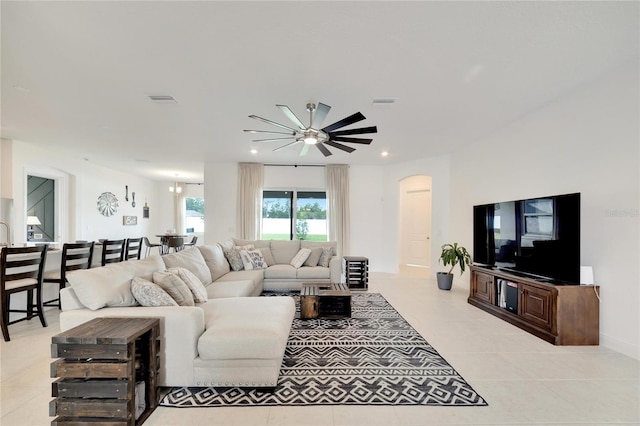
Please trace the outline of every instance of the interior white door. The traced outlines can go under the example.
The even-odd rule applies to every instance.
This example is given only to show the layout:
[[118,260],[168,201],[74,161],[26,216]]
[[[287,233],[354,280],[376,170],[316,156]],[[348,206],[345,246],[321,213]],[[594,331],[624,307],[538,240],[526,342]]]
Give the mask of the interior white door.
[[430,262],[430,227],[431,197],[430,189],[416,189],[414,190],[405,190],[403,195],[403,220],[402,241],[404,256],[403,263],[406,265],[428,267]]

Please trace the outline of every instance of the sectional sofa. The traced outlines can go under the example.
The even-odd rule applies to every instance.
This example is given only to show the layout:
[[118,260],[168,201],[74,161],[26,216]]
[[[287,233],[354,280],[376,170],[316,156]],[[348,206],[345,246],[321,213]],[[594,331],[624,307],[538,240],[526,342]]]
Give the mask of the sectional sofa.
[[[172,254],[113,264],[102,267],[70,272],[67,276],[70,285],[61,290],[60,329],[64,331],[96,317],[160,317],[161,359],[158,382],[160,386],[275,387],[295,310],[294,300],[290,297],[258,297],[265,289],[280,291],[300,289],[302,282],[313,281],[329,282],[340,279],[341,262],[335,255],[325,256],[335,251],[335,243],[314,243],[295,241],[253,241],[232,240],[222,243],[195,247]],[[240,253],[258,256],[259,269],[249,262],[246,269],[231,261]],[[311,265],[315,259],[308,259],[312,251],[317,254],[319,248],[324,250],[326,266]],[[300,265],[300,252],[310,264]],[[175,276],[179,277],[179,285],[174,285]]]

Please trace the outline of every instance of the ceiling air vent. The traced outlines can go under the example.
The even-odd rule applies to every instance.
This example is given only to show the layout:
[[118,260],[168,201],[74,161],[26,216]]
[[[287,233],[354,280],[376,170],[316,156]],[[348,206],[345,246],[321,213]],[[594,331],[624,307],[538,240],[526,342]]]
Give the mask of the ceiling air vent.
[[388,97],[384,98],[374,98],[371,105],[372,109],[388,109],[392,107],[398,99],[394,97]]
[[156,103],[166,104],[177,103],[177,101],[172,96],[168,95],[151,95],[150,94],[149,99]]

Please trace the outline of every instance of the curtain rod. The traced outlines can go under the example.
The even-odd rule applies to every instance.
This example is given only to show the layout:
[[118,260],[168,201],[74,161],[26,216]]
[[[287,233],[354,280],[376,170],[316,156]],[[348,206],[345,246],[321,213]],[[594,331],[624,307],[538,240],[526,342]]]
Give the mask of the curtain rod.
[[304,164],[303,165],[293,164],[292,164],[264,164],[264,166],[277,167],[296,167],[294,168],[301,167],[325,167],[325,165]]

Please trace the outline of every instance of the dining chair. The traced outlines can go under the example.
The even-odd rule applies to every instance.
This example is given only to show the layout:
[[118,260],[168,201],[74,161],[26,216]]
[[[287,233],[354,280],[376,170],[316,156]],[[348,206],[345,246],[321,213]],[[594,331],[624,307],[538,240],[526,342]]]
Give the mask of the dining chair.
[[182,237],[170,237],[168,243],[168,248],[169,252],[173,247],[173,251],[176,252],[181,251],[184,247],[184,238]]
[[59,293],[66,285],[66,273],[75,270],[92,268],[91,267],[95,242],[88,242],[64,243],[62,250],[60,269],[45,272],[43,282],[46,283],[57,283],[59,287],[58,292],[58,297],[44,302],[42,306],[56,306],[61,309]]
[[150,252],[152,248],[158,247],[158,253],[161,254],[162,244],[158,243],[151,243],[148,238],[149,237],[142,237],[145,247],[146,245],[146,250],[145,257],[149,256]]
[[141,258],[142,244],[142,238],[129,238],[126,240],[125,249],[124,260],[138,260]]
[[184,244],[185,247],[192,247],[196,245],[198,238],[198,236],[193,236],[190,242]]
[[[43,327],[47,327],[47,323],[43,313],[42,294],[43,273],[47,252],[48,244],[28,247],[4,247],[0,253],[0,308],[2,312],[0,323],[4,340],[10,341],[8,326],[12,324],[26,320],[31,320],[36,313]],[[26,309],[11,308],[11,296],[20,292],[26,292]],[[10,313],[23,313],[27,315],[10,321]],[[37,300],[34,307],[34,291]]]
[[108,240],[104,239],[106,240],[101,240],[102,246],[101,265],[104,266],[107,264],[121,262],[124,258],[124,253],[125,239],[117,240]]

